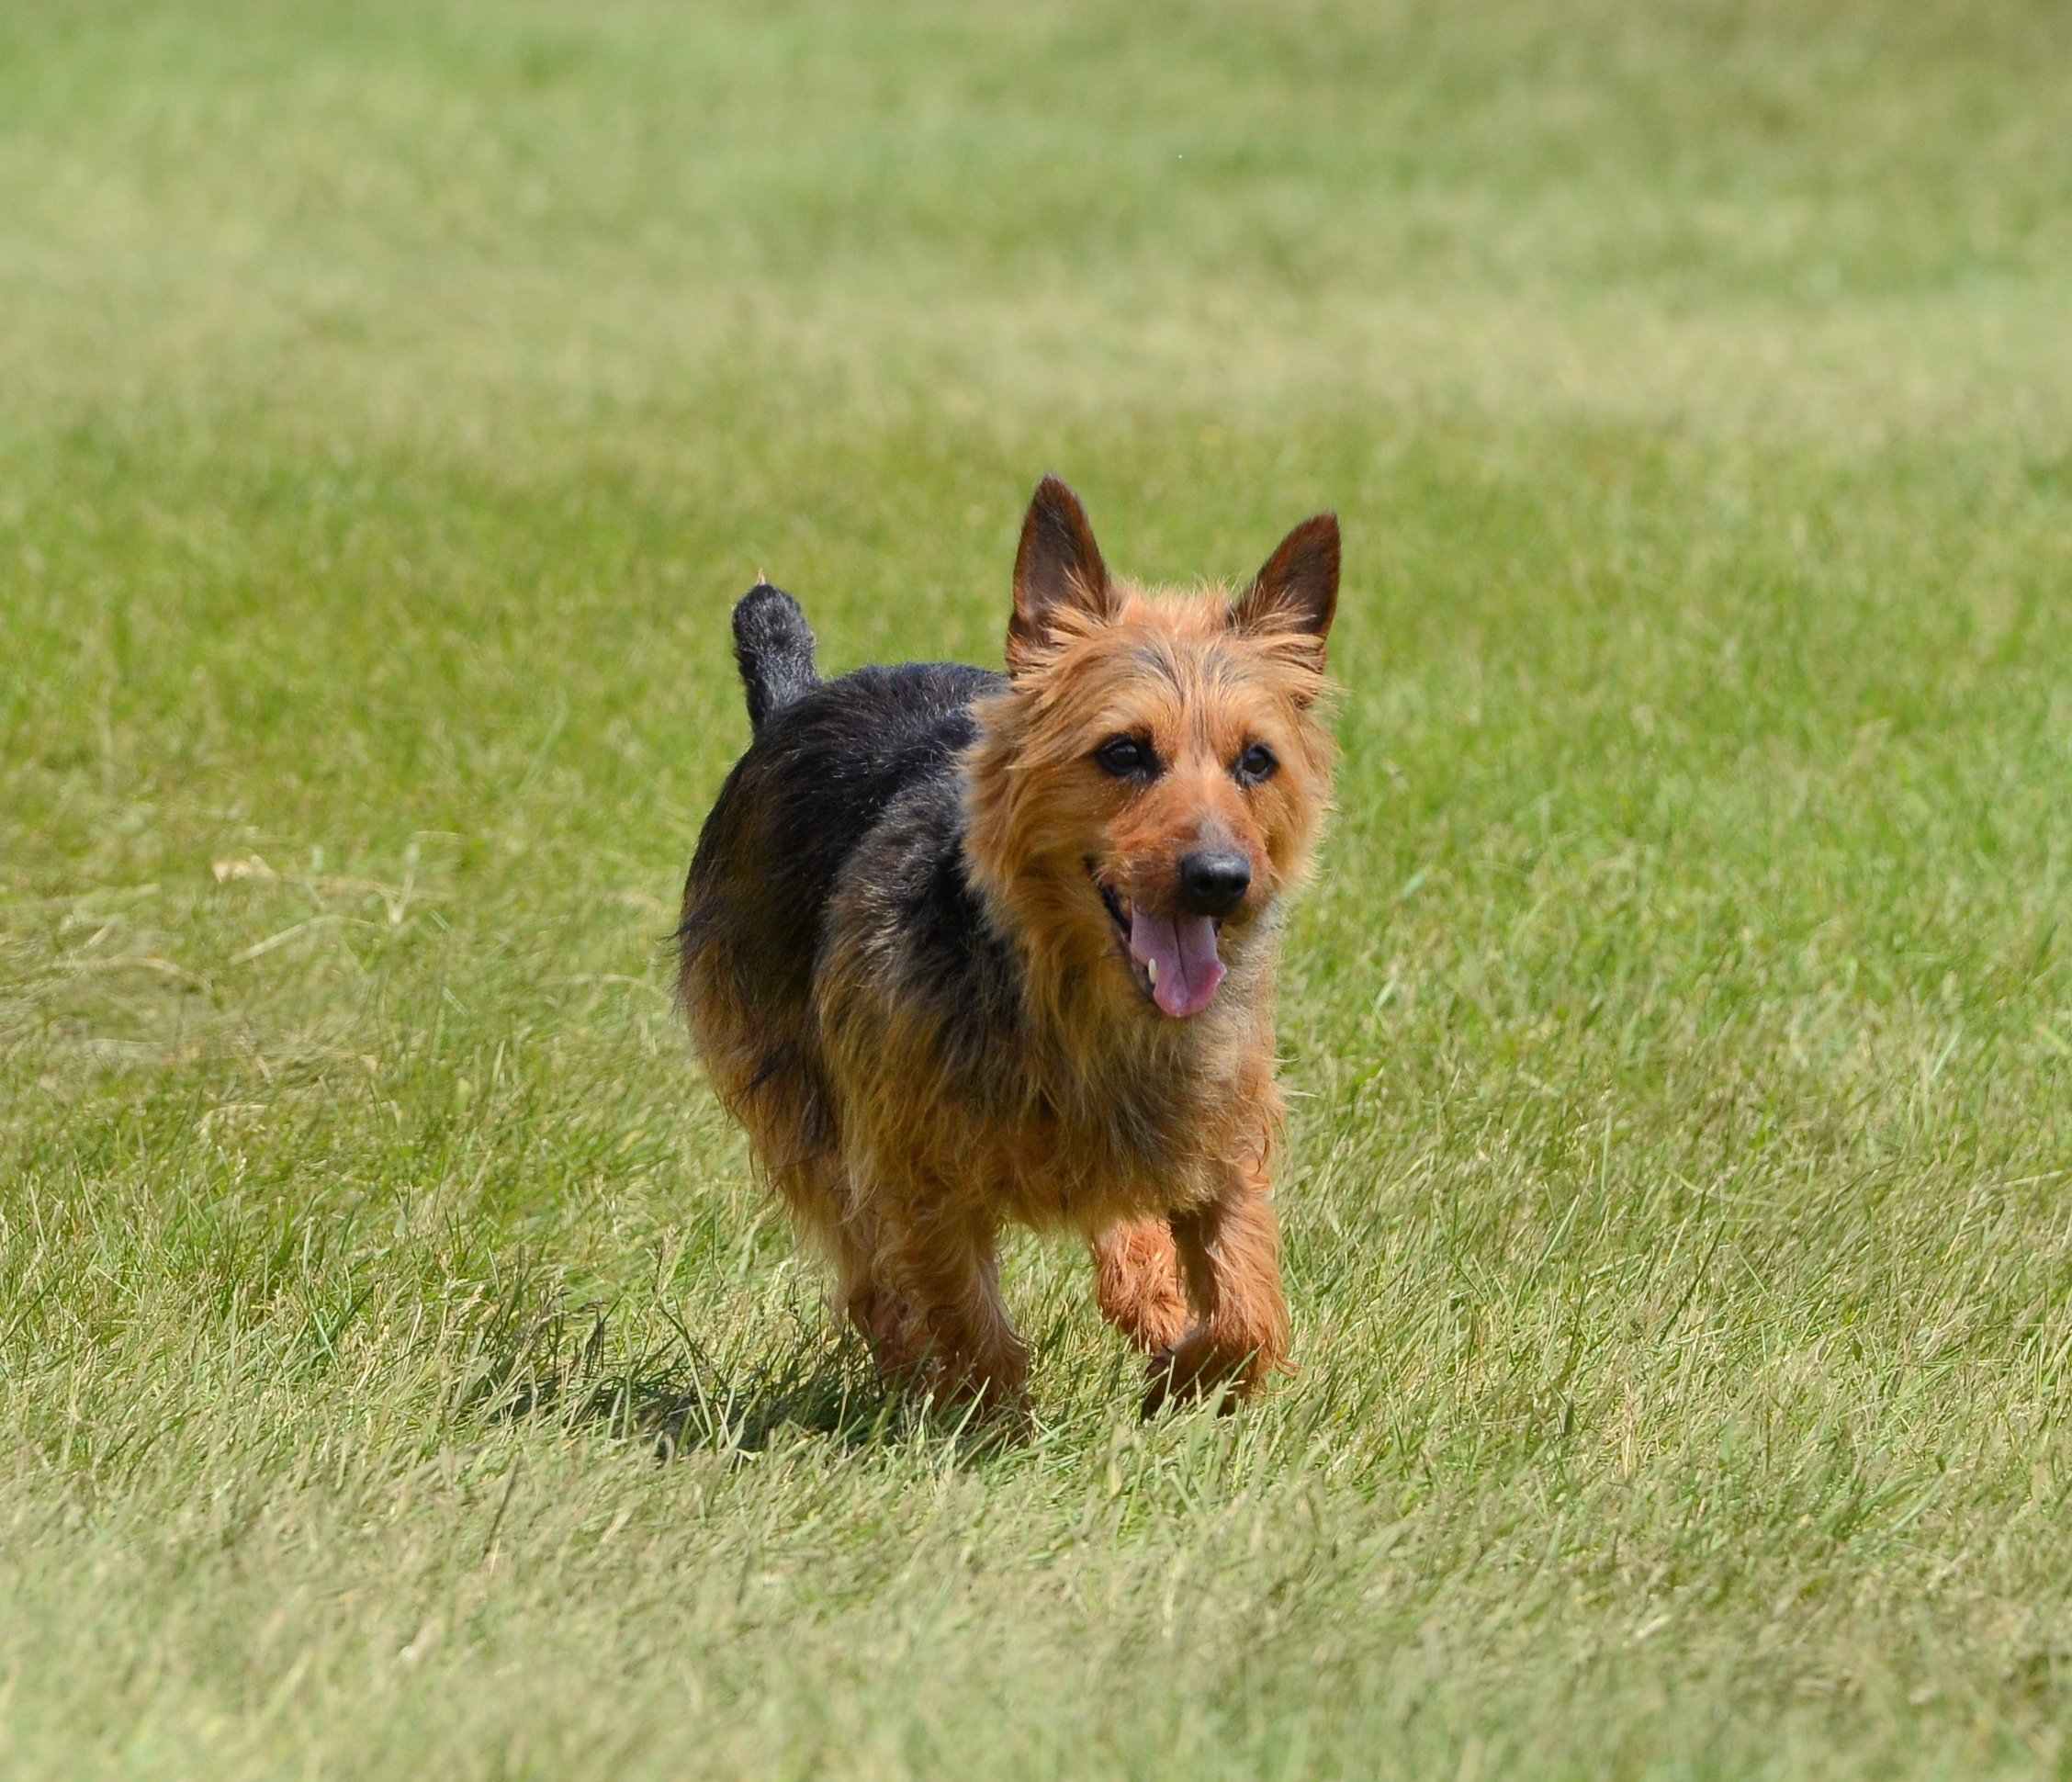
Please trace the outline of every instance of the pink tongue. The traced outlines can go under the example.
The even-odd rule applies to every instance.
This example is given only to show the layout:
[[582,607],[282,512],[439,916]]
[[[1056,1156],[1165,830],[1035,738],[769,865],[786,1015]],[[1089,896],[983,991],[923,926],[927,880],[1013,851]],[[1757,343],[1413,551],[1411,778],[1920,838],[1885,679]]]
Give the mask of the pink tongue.
[[1209,1005],[1226,972],[1217,952],[1215,924],[1210,917],[1164,917],[1132,907],[1129,947],[1133,959],[1147,968],[1154,967],[1154,998],[1163,1013],[1175,1018],[1192,1017]]

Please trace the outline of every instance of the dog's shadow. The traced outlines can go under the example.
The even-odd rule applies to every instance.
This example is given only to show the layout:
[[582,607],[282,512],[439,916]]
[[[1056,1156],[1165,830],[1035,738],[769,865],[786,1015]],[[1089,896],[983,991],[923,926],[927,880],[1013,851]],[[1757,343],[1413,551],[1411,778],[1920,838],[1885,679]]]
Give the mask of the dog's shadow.
[[606,1319],[599,1313],[585,1341],[570,1347],[561,1318],[535,1327],[482,1382],[477,1404],[492,1424],[548,1417],[571,1432],[582,1430],[650,1444],[659,1461],[705,1451],[743,1460],[798,1441],[824,1441],[850,1450],[896,1447],[924,1435],[977,1451],[995,1449],[1015,1433],[1000,1419],[986,1421],[931,1404],[883,1381],[860,1345],[843,1336],[801,1330],[784,1348],[715,1356],[677,1324],[673,1341],[637,1355],[611,1358]]

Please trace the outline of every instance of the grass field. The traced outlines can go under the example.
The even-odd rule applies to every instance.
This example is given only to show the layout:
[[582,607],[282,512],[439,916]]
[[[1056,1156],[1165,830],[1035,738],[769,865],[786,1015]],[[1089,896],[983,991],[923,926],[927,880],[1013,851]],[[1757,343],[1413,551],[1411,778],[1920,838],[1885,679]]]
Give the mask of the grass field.
[[[0,13],[0,1771],[10,1776],[1972,1777],[2072,1769],[2072,13],[2016,2],[1008,6],[48,2]],[[920,653],[997,662],[1020,504],[1052,468],[1086,495],[1112,562],[1153,577],[1241,572],[1315,506],[1344,516],[1340,818],[1291,935],[1282,1042],[1296,1114],[1282,1208],[1301,1375],[1244,1416],[1136,1422],[1133,1370],[1094,1316],[1083,1257],[1030,1242],[1013,1252],[1013,1301],[1038,1349],[1031,1439],[989,1447],[883,1398],[749,1179],[670,1012],[665,938],[696,826],[745,730],[723,616],[760,567],[805,599],[832,666]]]

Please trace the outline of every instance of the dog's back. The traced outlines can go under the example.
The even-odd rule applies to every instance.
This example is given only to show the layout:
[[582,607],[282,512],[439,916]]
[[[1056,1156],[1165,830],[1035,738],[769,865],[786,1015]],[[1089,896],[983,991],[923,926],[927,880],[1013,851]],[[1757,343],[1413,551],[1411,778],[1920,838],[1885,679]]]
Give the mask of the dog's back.
[[705,823],[687,882],[680,930],[680,994],[719,1091],[736,1115],[757,1131],[797,1133],[785,1150],[798,1155],[830,1142],[829,1111],[809,1043],[814,968],[824,937],[828,900],[845,862],[897,795],[932,778],[952,796],[957,755],[973,739],[972,701],[999,685],[1003,677],[978,669],[935,662],[865,668],[824,683],[814,670],[814,638],[795,601],[775,587],[759,583],[734,610],[736,648],[755,735],[730,773]]

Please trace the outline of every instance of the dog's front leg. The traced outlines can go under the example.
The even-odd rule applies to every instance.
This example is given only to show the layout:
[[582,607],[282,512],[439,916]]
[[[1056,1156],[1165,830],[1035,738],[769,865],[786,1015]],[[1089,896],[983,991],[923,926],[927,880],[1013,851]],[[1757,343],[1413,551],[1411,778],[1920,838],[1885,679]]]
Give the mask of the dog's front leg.
[[943,1216],[933,1208],[908,1204],[883,1212],[877,1269],[880,1281],[901,1310],[904,1327],[893,1340],[877,1344],[882,1365],[931,1388],[947,1400],[971,1399],[988,1408],[1019,1403],[1028,1377],[1028,1351],[1010,1325],[999,1292],[996,1236],[991,1228]]
[[1151,1354],[1168,1349],[1185,1335],[1192,1322],[1192,1314],[1182,1291],[1173,1235],[1165,1221],[1143,1219],[1122,1221],[1095,1236],[1089,1243],[1096,1267],[1097,1300],[1103,1315],[1141,1350]]
[[1202,1209],[1174,1217],[1172,1226],[1180,1269],[1196,1320],[1188,1333],[1152,1359],[1143,1413],[1154,1415],[1170,1397],[1219,1396],[1219,1409],[1231,1409],[1236,1399],[1247,1395],[1286,1361],[1289,1318],[1280,1283],[1278,1232],[1263,1176],[1237,1175],[1220,1197]]

